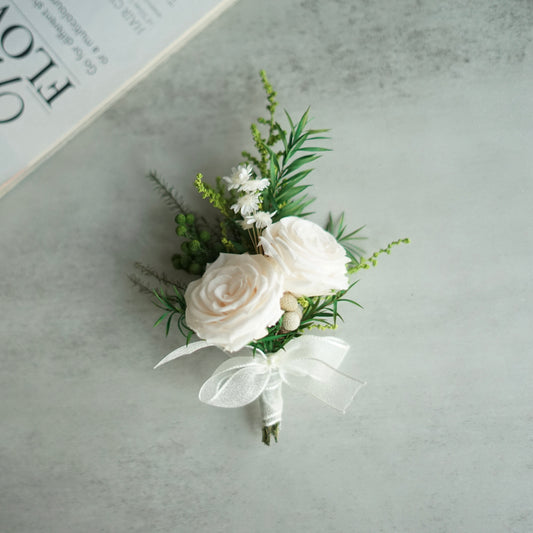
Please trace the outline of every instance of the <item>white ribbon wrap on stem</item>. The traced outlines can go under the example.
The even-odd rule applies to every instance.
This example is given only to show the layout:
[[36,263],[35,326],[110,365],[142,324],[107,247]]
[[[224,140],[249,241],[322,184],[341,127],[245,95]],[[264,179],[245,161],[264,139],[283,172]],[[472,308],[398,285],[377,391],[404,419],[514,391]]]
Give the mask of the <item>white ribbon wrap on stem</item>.
[[[281,384],[285,383],[294,389],[311,394],[332,407],[344,412],[365,382],[342,373],[337,370],[349,348],[348,344],[335,337],[324,337],[305,335],[291,341],[281,350],[268,356],[256,349],[255,355],[234,356],[222,363],[200,389],[199,396],[200,400],[211,405],[230,408],[244,406],[261,397],[264,425],[269,426],[281,421],[282,405]],[[172,360],[212,345],[205,341],[199,341],[173,351],[158,363],[155,368]]]
[[282,387],[282,383],[279,371],[273,371],[270,376],[269,382],[259,397],[261,413],[262,415],[263,427],[268,427],[280,422],[283,408]]

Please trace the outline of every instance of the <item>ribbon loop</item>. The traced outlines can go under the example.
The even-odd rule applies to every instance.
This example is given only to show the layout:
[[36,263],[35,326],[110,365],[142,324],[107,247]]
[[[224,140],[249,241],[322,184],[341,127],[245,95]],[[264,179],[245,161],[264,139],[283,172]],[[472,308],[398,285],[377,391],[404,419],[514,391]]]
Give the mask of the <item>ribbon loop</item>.
[[331,366],[318,359],[312,358],[290,361],[282,370],[282,378],[285,383],[296,390],[310,394],[332,407],[344,413],[361,387],[365,385],[364,382],[340,372]]
[[212,346],[214,345],[206,341],[197,341],[178,348],[170,353],[157,363],[157,365],[153,368],[156,369],[164,364],[182,356],[186,355],[191,354],[201,349]]
[[214,406],[230,408],[247,405],[259,397],[267,385],[271,374],[270,368],[266,365],[264,357],[250,360],[249,356],[237,356],[229,359],[220,365],[202,387],[199,393],[199,399],[203,402]]

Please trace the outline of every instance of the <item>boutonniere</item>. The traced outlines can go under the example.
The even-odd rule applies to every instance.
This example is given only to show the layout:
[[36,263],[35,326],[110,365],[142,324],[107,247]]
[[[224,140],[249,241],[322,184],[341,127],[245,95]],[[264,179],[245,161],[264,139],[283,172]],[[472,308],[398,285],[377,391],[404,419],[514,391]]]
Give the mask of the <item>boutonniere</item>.
[[151,294],[163,312],[155,324],[165,323],[167,336],[174,325],[181,336],[182,345],[162,359],[156,367],[209,346],[220,348],[228,357],[200,388],[199,399],[215,407],[240,407],[259,399],[262,413],[262,441],[268,445],[272,438],[278,440],[283,405],[282,388],[287,386],[307,393],[343,412],[365,382],[340,372],[339,368],[349,349],[348,343],[323,331],[336,330],[341,317],[338,309],[345,305],[360,305],[349,295],[356,283],[355,274],[376,264],[379,254],[389,254],[393,246],[410,241],[401,238],[367,257],[359,246],[361,227],[349,231],[343,214],[335,218],[331,216],[324,228],[308,219],[308,208],[314,199],[308,195],[310,165],[329,149],[321,146],[328,138],[326,129],[309,129],[309,109],[296,121],[286,112],[287,127],[283,127],[275,118],[276,94],[262,70],[261,77],[266,94],[268,116],[251,125],[251,131],[257,154],[242,152],[242,160],[227,174],[209,185],[199,173],[194,180],[195,189],[216,209],[211,220],[191,212],[168,185],[154,171],[148,176],[162,196],[176,212],[175,219],[179,250],[170,258],[174,268],[197,277],[187,284],[167,277],[142,264],[136,265],[140,273],[157,281],[159,286],[153,287],[138,276],[131,276],[132,281],[143,291]]

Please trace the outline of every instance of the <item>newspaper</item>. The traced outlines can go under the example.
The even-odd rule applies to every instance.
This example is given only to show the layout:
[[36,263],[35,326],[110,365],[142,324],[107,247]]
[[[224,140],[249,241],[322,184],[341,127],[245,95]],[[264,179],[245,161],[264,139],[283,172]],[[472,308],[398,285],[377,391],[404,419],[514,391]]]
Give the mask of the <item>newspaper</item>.
[[204,27],[235,0],[30,0],[0,0],[0,197],[112,101],[147,73],[153,67]]

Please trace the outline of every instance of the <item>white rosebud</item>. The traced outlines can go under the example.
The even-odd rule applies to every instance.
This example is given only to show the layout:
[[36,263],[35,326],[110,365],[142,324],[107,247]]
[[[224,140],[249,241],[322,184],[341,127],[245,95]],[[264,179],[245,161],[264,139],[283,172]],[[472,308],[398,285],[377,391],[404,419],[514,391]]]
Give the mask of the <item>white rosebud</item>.
[[265,255],[269,256],[278,264],[285,274],[284,290],[292,293],[297,296],[317,296],[330,294],[332,290],[343,290],[348,288],[348,280],[346,266],[349,260],[344,249],[332,235],[313,222],[297,217],[292,216],[283,218],[265,229],[260,239],[259,243],[263,248]]
[[280,301],[280,305],[282,310],[287,311],[297,311],[298,307],[299,307],[297,298],[293,295],[287,292],[285,292]]
[[186,323],[200,338],[212,343],[229,352],[237,351],[252,341],[263,337],[268,334],[267,327],[276,323],[282,314],[279,302],[282,295],[282,274],[273,261],[263,255],[235,254],[222,253],[215,262],[209,265],[201,279],[189,283],[185,293],[186,307]]
[[289,311],[284,313],[282,321],[282,328],[287,331],[294,331],[299,328],[300,322],[300,317],[297,312]]

